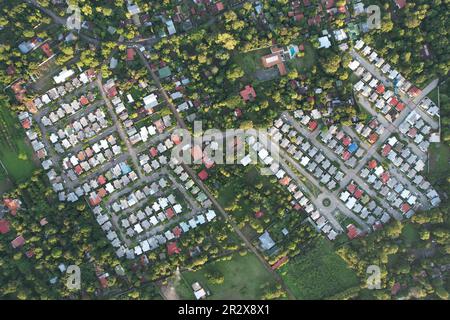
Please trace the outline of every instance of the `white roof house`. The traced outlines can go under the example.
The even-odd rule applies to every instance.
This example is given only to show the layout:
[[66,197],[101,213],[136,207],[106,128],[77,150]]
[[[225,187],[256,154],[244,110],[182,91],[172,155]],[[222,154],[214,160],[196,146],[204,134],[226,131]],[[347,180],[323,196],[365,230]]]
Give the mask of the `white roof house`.
[[320,37],[318,40],[320,44],[319,48],[327,48],[331,47],[331,43],[328,36],[322,36],[324,37]]

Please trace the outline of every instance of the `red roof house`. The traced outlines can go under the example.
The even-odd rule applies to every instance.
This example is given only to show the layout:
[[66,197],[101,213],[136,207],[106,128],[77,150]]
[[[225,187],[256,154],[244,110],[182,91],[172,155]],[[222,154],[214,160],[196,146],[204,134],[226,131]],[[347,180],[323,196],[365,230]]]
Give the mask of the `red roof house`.
[[172,208],[168,208],[167,210],[166,208],[166,215],[168,219],[171,219],[175,214],[174,210]]
[[176,242],[170,242],[168,243],[167,244],[167,250],[169,255],[178,254],[182,251],[177,247],[177,246]]
[[107,276],[108,275],[104,274],[100,276],[99,275],[98,279],[102,288],[108,288],[108,283]]
[[181,137],[179,135],[173,134],[172,133],[171,139],[174,144],[177,145],[181,143]]
[[403,213],[407,213],[411,208],[409,204],[408,203],[404,203],[401,207],[401,209]]
[[347,136],[342,140],[343,145],[346,146],[350,145],[351,143],[351,138]]
[[28,118],[24,119],[21,123],[23,128],[26,129],[30,129],[31,127],[31,120]]
[[101,198],[97,195],[93,198],[91,197],[89,200],[89,201],[91,205],[92,206],[96,206],[101,202]]
[[389,153],[391,150],[391,146],[388,144],[387,144],[383,147],[382,154],[385,158]]
[[315,120],[311,121],[310,121],[308,125],[308,129],[311,131],[313,131],[317,128],[318,124],[317,121],[313,121]]
[[343,160],[347,161],[351,156],[351,153],[349,151],[345,151],[342,156]]
[[11,199],[7,198],[9,199],[4,199],[3,204],[4,202],[4,206],[6,206],[9,210],[11,214],[11,215],[15,216],[17,213],[18,209],[20,209],[20,201],[16,199]]
[[376,160],[371,160],[370,162],[369,160],[368,167],[370,170],[375,169],[378,164]]
[[396,109],[400,112],[404,110],[405,108],[405,104],[400,102],[399,102],[396,107]]
[[368,139],[369,143],[374,144],[378,139],[379,138],[378,134],[374,133],[370,134],[370,135]]
[[255,214],[255,218],[259,219],[260,218],[264,216],[264,212],[260,210],[261,211],[257,211]]
[[151,147],[150,150],[150,154],[152,157],[156,157],[158,153],[157,149],[155,147]]
[[395,2],[398,8],[401,9],[405,7],[407,2],[406,0],[395,0]]
[[106,184],[107,180],[106,179],[103,175],[100,175],[97,180],[97,182],[101,185],[102,185]]
[[79,165],[77,165],[74,169],[74,170],[78,175],[82,175],[81,174],[83,171],[82,167]]
[[48,58],[50,58],[53,54],[53,52],[48,43],[46,43],[41,46],[42,51],[45,53]]
[[409,89],[408,93],[411,97],[415,97],[419,95],[422,92],[418,87],[414,86],[410,89]]
[[8,221],[4,219],[1,219],[0,222],[0,234],[4,234],[8,233],[10,229],[10,225]]
[[390,101],[389,102],[390,105],[395,106],[399,103],[398,99],[396,97],[392,97]]
[[354,196],[356,199],[360,199],[362,197],[363,193],[363,191],[359,189],[357,189],[354,194]]
[[347,186],[347,190],[352,194],[355,192],[356,188],[357,188],[355,184],[352,183]]
[[378,94],[383,94],[385,92],[385,88],[384,85],[381,84],[377,86],[376,91]]
[[410,128],[408,132],[408,136],[412,138],[415,138],[417,134],[417,128]]
[[359,230],[352,224],[351,224],[347,226],[347,234],[348,238],[352,240],[353,239],[359,236]]
[[84,106],[85,106],[89,104],[89,101],[86,96],[84,96],[84,95],[80,97],[80,104]]
[[26,241],[24,237],[21,235],[19,236],[12,241],[11,242],[12,247],[15,249],[20,247],[24,245]]
[[134,59],[135,54],[135,50],[132,48],[128,48],[127,51],[127,61],[133,61]]
[[100,188],[97,193],[97,194],[100,198],[104,198],[107,194],[107,190],[106,192],[105,188]]
[[291,178],[290,177],[286,175],[286,176],[279,180],[280,184],[285,186],[289,184],[291,180]]
[[381,181],[385,184],[389,181],[390,177],[390,174],[389,173],[385,171],[385,173],[384,171],[381,175]]
[[256,99],[256,93],[254,89],[251,85],[246,85],[244,89],[241,92],[240,90],[240,94],[244,101],[246,101],[253,100],[255,97]]
[[215,4],[215,9],[216,7],[217,12],[219,12],[223,10],[224,10],[224,6],[222,2],[220,1]]
[[206,170],[204,169],[198,173],[198,177],[203,181],[207,179],[208,178],[208,174]]
[[182,230],[179,226],[175,226],[177,227],[173,228],[172,232],[177,238],[181,236],[182,232]]
[[107,91],[109,97],[115,97],[117,94],[117,90],[115,86],[112,86],[108,91],[108,93]]

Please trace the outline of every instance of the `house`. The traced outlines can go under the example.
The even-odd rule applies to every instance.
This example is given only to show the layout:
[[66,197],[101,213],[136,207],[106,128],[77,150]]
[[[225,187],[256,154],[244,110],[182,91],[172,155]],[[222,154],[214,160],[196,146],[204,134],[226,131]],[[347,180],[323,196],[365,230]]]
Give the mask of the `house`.
[[4,206],[8,209],[11,214],[11,215],[15,216],[20,208],[21,204],[21,201],[17,199],[13,199],[7,198],[8,199],[4,199],[3,202]]
[[407,3],[407,1],[405,0],[395,0],[395,4],[397,5],[398,9],[401,9],[405,7]]
[[329,36],[324,36],[319,38],[318,37],[319,44],[319,48],[327,48],[331,47],[331,43],[329,39]]
[[271,50],[272,53],[262,57],[261,59],[262,63],[265,68],[270,68],[274,66],[278,66],[277,67],[281,76],[288,74],[285,66],[283,60],[282,56],[283,50],[276,47],[272,47]]
[[352,224],[351,224],[347,226],[347,235],[350,240],[354,239],[360,235],[360,230],[357,228]]
[[127,51],[127,61],[133,61],[135,56],[135,52],[136,53],[134,49],[132,48],[128,48]]
[[194,293],[194,295],[198,301],[199,300],[207,297],[207,293],[204,288],[203,289],[199,283],[200,282],[196,282],[192,284],[192,288]]
[[0,219],[0,234],[4,234],[8,233],[10,229],[10,225],[8,221],[4,219]]
[[198,178],[199,176],[200,180],[204,181],[208,178],[208,174],[206,170],[204,169],[198,173]]
[[26,241],[25,238],[21,235],[20,235],[17,237],[12,241],[11,240],[11,244],[14,249],[18,248],[24,245]]
[[139,14],[141,11],[139,7],[137,6],[139,5],[133,4],[129,4],[127,8],[129,13],[133,16],[134,15]]
[[270,236],[267,230],[259,237],[259,239],[261,248],[266,251],[269,250],[275,246],[275,242],[273,240]]
[[244,89],[241,92],[240,90],[240,94],[244,101],[253,101],[256,97],[256,93],[254,89],[251,85],[246,85]]
[[160,68],[158,71],[159,78],[166,78],[170,76],[171,75],[171,71],[169,67],[167,65],[166,67]]
[[345,29],[338,29],[340,30],[335,30],[334,33],[335,39],[339,42],[347,39],[347,35],[344,30]]

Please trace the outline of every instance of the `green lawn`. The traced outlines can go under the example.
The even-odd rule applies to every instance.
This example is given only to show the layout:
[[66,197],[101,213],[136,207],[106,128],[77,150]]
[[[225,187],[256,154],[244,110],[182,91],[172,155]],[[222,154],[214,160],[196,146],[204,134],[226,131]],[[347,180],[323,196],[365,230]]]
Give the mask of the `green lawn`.
[[292,260],[280,269],[284,281],[291,290],[297,299],[323,299],[337,294],[345,290],[358,285],[359,281],[355,273],[347,267],[346,263],[335,253],[333,246],[330,242],[322,238],[320,238],[311,249]]
[[261,57],[265,55],[270,54],[270,48],[264,48],[266,49],[261,49],[245,53],[240,53],[233,56],[232,61],[242,68],[246,75],[251,77],[256,70],[264,68],[261,62]]
[[297,69],[298,73],[303,73],[307,71],[310,71],[315,64],[316,62],[316,54],[315,50],[310,43],[305,43],[304,46],[305,47],[304,56],[302,57],[295,58],[291,60],[287,61],[287,63],[288,67]]
[[[0,104],[0,127],[2,136],[0,138],[0,183],[9,176],[11,178],[16,182],[22,182],[28,179],[32,174],[35,168],[32,158],[33,158],[33,154],[31,148],[26,142],[26,138],[23,132],[19,127],[19,122],[8,111],[4,103]],[[21,154],[22,159],[18,159]]]
[[429,159],[429,170],[428,176],[431,183],[435,183],[439,184],[439,182],[448,177],[449,164],[450,158],[450,150],[449,146],[443,143],[431,143],[429,151],[430,152]]
[[417,229],[413,224],[409,223],[407,223],[403,228],[401,236],[405,241],[407,244],[412,245],[418,242],[420,238],[419,237],[419,233]]
[[[192,283],[197,282],[210,291],[209,299],[218,300],[241,299],[260,299],[264,292],[264,287],[275,288],[275,281],[272,276],[262,265],[255,255],[249,253],[244,256],[236,255],[229,261],[217,261],[204,266],[203,269],[193,272],[183,272],[181,280],[176,288],[177,292],[181,298],[188,299],[195,299],[191,287]],[[212,285],[205,277],[205,273],[209,270],[217,270],[224,276],[224,280],[223,284],[217,285]]]

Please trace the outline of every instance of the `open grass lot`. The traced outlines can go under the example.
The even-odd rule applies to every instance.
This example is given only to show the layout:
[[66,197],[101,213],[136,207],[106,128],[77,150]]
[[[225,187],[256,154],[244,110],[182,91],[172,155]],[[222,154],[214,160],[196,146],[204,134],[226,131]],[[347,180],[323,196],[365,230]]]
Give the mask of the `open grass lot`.
[[18,122],[8,111],[4,103],[0,103],[0,127],[1,131],[0,144],[0,183],[5,180],[8,176],[16,182],[19,183],[24,181],[30,177],[35,167],[33,160],[33,154],[30,146],[26,142],[26,138],[22,131],[18,126]]
[[254,74],[256,70],[264,68],[261,62],[261,57],[265,55],[270,54],[270,48],[261,49],[252,51],[246,53],[235,55],[233,57],[233,62],[240,66],[245,73],[246,76],[250,76]]
[[429,171],[428,176],[431,183],[439,185],[439,182],[444,180],[448,178],[448,173],[450,165],[449,166],[450,156],[450,150],[449,146],[444,143],[434,143],[430,145],[429,154]]
[[346,264],[334,251],[332,244],[321,237],[309,251],[300,254],[297,258],[293,259],[279,270],[285,283],[291,290],[297,299],[323,299],[337,294],[343,291],[359,284],[359,280],[354,272],[348,268]]
[[419,231],[418,231],[416,226],[410,223],[406,223],[402,231],[401,237],[405,240],[404,241],[410,245],[414,245],[415,244],[420,240]]
[[[443,83],[440,83],[439,87],[439,91],[436,87],[433,91],[432,90],[428,96],[431,100],[437,104],[440,102],[441,106],[442,107],[446,108],[450,103],[449,91],[450,89],[450,83],[448,80]],[[438,91],[439,93],[439,100],[438,97]]]
[[[233,299],[260,299],[264,292],[264,288],[271,288],[275,287],[275,281],[272,276],[261,264],[255,255],[249,253],[244,256],[236,255],[229,261],[218,261],[205,265],[202,269],[195,272],[183,272],[181,278],[176,289],[180,297],[186,299],[195,299],[191,287],[192,283],[198,282],[211,292],[209,299],[217,300],[222,299],[226,300]],[[224,282],[219,285],[212,285],[206,278],[204,274],[211,270],[218,270],[224,277]]]
[[315,50],[310,43],[305,43],[304,46],[305,48],[303,57],[299,57],[288,61],[287,64],[288,67],[297,69],[298,72],[301,73],[311,70],[314,65],[315,65],[316,61],[316,54]]

